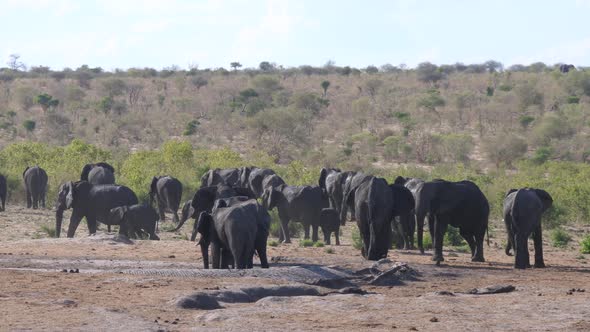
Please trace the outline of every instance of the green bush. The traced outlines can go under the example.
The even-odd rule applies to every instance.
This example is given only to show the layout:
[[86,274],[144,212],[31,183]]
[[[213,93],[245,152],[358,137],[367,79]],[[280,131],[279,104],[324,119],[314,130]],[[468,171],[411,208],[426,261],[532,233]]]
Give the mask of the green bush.
[[461,246],[465,244],[465,242],[463,238],[459,233],[459,229],[449,225],[446,232],[443,243],[448,246]]
[[432,249],[433,247],[433,245],[431,237],[429,233],[430,232],[424,232],[423,237],[423,245],[424,249]]
[[590,254],[590,235],[587,235],[581,242],[580,244],[581,248],[581,253],[586,254]]
[[310,239],[304,239],[299,241],[299,245],[302,247],[310,247],[314,245],[313,241]]
[[321,241],[317,241],[319,242],[316,242],[312,245],[315,247],[323,247],[326,245]]
[[[281,232],[281,225],[277,209],[275,209],[268,211],[271,218],[270,232],[270,236],[278,238]],[[291,221],[288,226],[289,230],[290,237],[299,237],[302,231],[302,227],[301,223]]]
[[566,103],[569,104],[578,104],[580,100],[580,97],[576,96],[568,96],[566,100]]
[[551,237],[552,245],[555,247],[562,248],[566,247],[569,242],[571,241],[571,237],[567,232],[560,228],[557,228],[551,232]]
[[32,120],[26,120],[23,122],[23,126],[28,132],[32,132],[36,127],[36,122]]
[[328,247],[324,249],[324,252],[328,254],[334,254],[335,252],[334,248]]
[[267,245],[271,247],[277,247],[279,245],[278,241],[274,240],[272,240],[268,242]]

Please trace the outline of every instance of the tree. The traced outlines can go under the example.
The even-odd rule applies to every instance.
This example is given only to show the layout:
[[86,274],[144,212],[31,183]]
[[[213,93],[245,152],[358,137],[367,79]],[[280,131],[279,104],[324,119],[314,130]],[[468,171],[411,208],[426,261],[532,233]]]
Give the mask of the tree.
[[442,119],[440,114],[436,108],[441,107],[445,105],[445,100],[440,96],[440,92],[437,90],[431,90],[420,98],[417,102],[418,107],[424,108],[433,113],[437,116],[439,121],[439,125],[443,124],[442,123]]
[[113,78],[102,82],[103,88],[108,96],[113,97],[121,95],[126,92],[127,86],[127,84],[121,79]]
[[9,57],[7,64],[9,68],[15,71],[24,71],[26,70],[26,66],[23,62],[19,61],[20,57],[20,55],[16,54],[10,54]]
[[267,61],[264,61],[259,64],[259,69],[264,72],[270,72],[275,70],[276,69],[276,65],[271,63]]
[[427,62],[423,62],[418,65],[416,69],[417,77],[419,81],[435,83],[441,79],[442,79],[442,73],[439,71],[437,66],[431,63]]
[[484,148],[490,160],[495,163],[496,167],[499,168],[502,163],[506,164],[507,166],[511,166],[513,161],[524,156],[527,150],[527,145],[523,138],[510,134],[509,134],[507,135],[499,135],[485,142],[484,143]]
[[371,105],[369,99],[365,97],[352,101],[352,112],[354,121],[359,127],[361,132],[367,124],[370,111],[371,111]]
[[323,96],[325,99],[327,95],[327,91],[330,85],[330,82],[328,81],[323,81],[321,84],[321,86],[324,92],[323,91]]
[[36,127],[36,122],[32,120],[26,120],[23,122],[23,126],[27,131],[28,132],[32,132]]
[[368,94],[370,95],[371,99],[375,100],[375,97],[383,84],[383,81],[382,81],[378,79],[370,79],[372,80],[368,80],[365,84],[365,87]]
[[39,104],[42,108],[45,113],[48,109],[53,107],[57,107],[59,103],[59,100],[55,99],[50,95],[45,93],[42,94],[35,97],[35,103]]
[[208,82],[204,77],[200,76],[195,76],[191,79],[191,83],[197,88],[197,91],[199,91],[201,87],[207,86]]
[[491,60],[489,60],[485,62],[484,65],[488,71],[489,72],[491,73],[496,72],[501,72],[503,69],[503,64],[497,61]]
[[369,74],[375,74],[379,72],[379,70],[376,66],[372,65],[370,65],[365,68],[365,72]]
[[234,71],[237,71],[237,69],[242,67],[242,64],[238,62],[231,62],[230,65]]

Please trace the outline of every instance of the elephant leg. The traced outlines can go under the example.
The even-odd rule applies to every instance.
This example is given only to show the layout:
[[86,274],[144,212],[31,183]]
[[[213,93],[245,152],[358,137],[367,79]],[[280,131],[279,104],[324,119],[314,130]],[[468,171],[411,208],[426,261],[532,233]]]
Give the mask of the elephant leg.
[[160,221],[164,222],[165,220],[165,211],[164,204],[163,204],[160,202],[158,202],[158,210]]
[[82,215],[78,215],[74,210],[70,218],[70,222],[68,228],[67,237],[69,238],[73,238],[76,230],[79,224],[83,217]]
[[514,234],[515,240],[514,239],[515,244],[515,268],[522,269],[528,268],[530,265],[528,249],[528,236],[518,233]]
[[534,230],[533,235],[534,246],[535,252],[535,262],[534,267],[539,268],[543,268],[545,267],[543,255],[542,242],[542,227],[540,221],[538,227]]
[[339,228],[338,228],[334,231],[336,243],[337,247],[338,246],[340,245],[339,234]]
[[464,229],[460,228],[459,229],[460,235],[463,237],[468,244],[469,245],[472,256],[472,258],[475,257],[476,251],[476,244],[475,237],[469,232],[464,231]]
[[432,240],[433,242],[434,252],[432,260],[437,262],[437,264],[442,261],[444,261],[442,250],[444,235],[446,233],[447,225],[446,218],[441,216],[435,216],[434,219],[432,230],[430,231],[433,236]]
[[513,242],[514,240],[513,226],[512,228],[513,221],[512,218],[510,214],[506,214],[504,217],[505,226],[506,228],[507,240],[505,250],[505,254],[508,256],[512,256],[511,251],[512,250],[516,250],[516,249]]
[[26,190],[27,207],[28,208],[32,208],[32,197],[31,193],[27,188]]
[[212,242],[211,245],[211,264],[213,269],[218,269],[220,268],[221,254],[221,249],[218,243]]
[[261,266],[261,268],[269,268],[269,265],[267,257],[266,247],[266,243],[264,243],[259,245],[256,251],[258,254],[260,260]]
[[330,243],[330,237],[331,233],[324,227],[322,225],[322,231],[324,238],[324,242],[329,245]]
[[314,243],[318,241],[319,239],[318,228],[320,228],[316,225],[312,225],[312,240]]
[[46,206],[46,196],[44,192],[41,196],[41,204],[42,208],[44,208],[45,210]]
[[288,225],[290,219],[288,215],[284,210],[280,209],[278,210],[279,214],[279,218],[281,222],[281,233],[279,237],[279,241],[285,243],[291,243]]
[[[95,218],[92,218],[86,217],[88,229],[90,235],[96,234],[97,228],[97,222]],[[109,229],[109,233],[110,231],[110,225],[108,225]]]
[[178,224],[180,219],[179,218],[177,210],[175,210],[173,216],[173,222],[176,224]]
[[475,252],[472,257],[472,262],[485,262],[484,255],[484,250],[483,252],[485,234],[486,230],[484,229],[479,232],[479,233],[475,234],[474,239],[475,237]]
[[309,239],[310,237],[310,224],[306,223],[303,223],[304,233],[304,239]]

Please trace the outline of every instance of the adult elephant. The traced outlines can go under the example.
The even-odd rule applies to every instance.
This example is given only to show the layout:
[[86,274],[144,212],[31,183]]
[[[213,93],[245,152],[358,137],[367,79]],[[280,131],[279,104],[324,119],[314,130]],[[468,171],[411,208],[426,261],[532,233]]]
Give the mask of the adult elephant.
[[45,209],[46,194],[47,190],[48,178],[47,174],[44,169],[43,169],[38,166],[32,166],[25,169],[23,173],[23,177],[27,202],[27,208],[37,209],[40,204]]
[[567,73],[572,70],[575,70],[575,66],[571,64],[561,64],[559,67],[560,72],[563,73]]
[[113,166],[105,162],[100,162],[93,164],[86,164],[83,168],[80,178],[81,181],[87,181],[93,184],[115,184],[115,170]]
[[358,187],[355,193],[355,214],[363,245],[361,252],[364,258],[371,260],[378,260],[387,256],[388,251],[391,245],[392,233],[392,228],[391,223],[393,218],[407,212],[413,208],[407,189],[399,185],[388,185],[386,180],[382,178],[371,177],[367,180],[362,182]]
[[[203,212],[199,215],[197,230],[201,235],[199,243],[201,247],[205,268],[208,268],[208,249],[210,244],[212,249],[212,268],[226,268],[230,257],[233,259],[234,267],[238,269],[252,268],[252,258],[255,250],[260,242],[258,236],[260,223],[270,224],[270,215],[254,200],[249,200],[245,202],[239,202],[229,207],[224,200],[218,200],[211,213]],[[190,239],[194,240],[197,235],[194,231]],[[266,253],[264,249],[264,257],[266,261]]]
[[87,223],[90,234],[95,234],[97,229],[97,221],[108,225],[112,225],[109,216],[110,210],[116,207],[134,205],[138,203],[137,197],[133,191],[127,187],[115,185],[94,185],[86,181],[79,181],[77,182],[68,182],[62,185],[59,189],[56,205],[56,237],[60,236],[63,214],[66,209],[73,209],[71,216],[67,234],[69,238],[73,237],[78,226],[82,218],[86,218]]
[[423,244],[422,239],[424,219],[427,214],[433,217],[429,219],[429,228],[434,248],[433,260],[438,264],[444,260],[442,253],[442,244],[447,225],[451,225],[458,228],[462,237],[466,240],[470,247],[473,261],[484,262],[483,242],[488,225],[489,209],[489,204],[485,196],[476,184],[470,181],[451,182],[443,180],[435,180],[431,182],[426,182],[418,186],[415,193],[416,197],[416,218],[418,226],[418,245],[423,253]]
[[276,188],[282,185],[286,185],[285,181],[279,176],[275,174],[273,175],[267,176],[263,179],[262,184],[263,192],[268,188]]
[[535,251],[535,267],[540,268],[545,267],[542,248],[542,230],[541,217],[544,212],[552,206],[553,200],[550,194],[544,190],[531,188],[523,188],[519,189],[511,189],[505,196],[503,207],[503,214],[508,237],[506,249],[506,254],[510,255],[511,248],[514,248],[515,254],[515,268],[524,269],[530,266],[528,247],[528,239],[531,234],[533,238]]
[[371,180],[374,176],[367,175],[359,172],[355,173],[349,174],[346,178],[343,191],[343,195],[340,214],[341,225],[345,225],[346,216],[349,208],[351,211],[351,215],[353,219],[356,219],[355,206],[355,197],[356,191],[360,186],[362,184]]
[[173,213],[173,222],[178,224],[179,220],[178,211],[182,197],[183,186],[181,182],[175,178],[170,176],[161,176],[157,177],[153,177],[150,188],[150,205],[154,206],[154,200],[157,201],[159,220],[163,222],[165,219],[165,212],[169,212]]
[[[414,236],[416,229],[416,218],[415,209],[413,208],[409,212],[402,214],[398,217],[397,232],[399,235],[400,242],[398,244],[398,249],[406,249],[404,250],[414,249]],[[414,206],[416,198],[415,192],[418,187],[426,181],[418,178],[406,178],[399,176],[395,179],[394,184],[402,185],[409,190],[413,197]]]
[[344,195],[344,190],[346,182],[349,178],[354,176],[357,173],[352,171],[343,172],[339,169],[335,168],[322,168],[320,175],[319,181],[319,186],[325,190],[327,194],[329,199],[330,207],[336,210],[340,214],[342,207],[342,203]]
[[281,231],[279,237],[279,242],[290,243],[291,241],[288,227],[289,221],[297,221],[302,223],[304,228],[304,238],[309,240],[310,234],[310,227],[313,228],[312,233],[312,239],[314,242],[318,241],[318,229],[321,225],[321,221],[320,216],[322,209],[328,207],[327,198],[319,186],[293,186],[281,185],[275,188],[271,187],[266,188],[262,197],[262,202],[264,207],[269,210],[277,208],[281,224]]
[[234,168],[228,169],[214,169],[210,170],[204,174],[201,178],[201,188],[206,187],[221,185],[239,186],[240,177],[241,177],[240,169]]
[[407,250],[413,248],[413,240],[415,227],[414,214],[415,200],[411,191],[403,185],[394,183],[389,185],[393,195],[394,195],[393,200],[397,208],[392,222],[394,233],[399,235],[397,243],[398,248]]
[[5,204],[7,196],[7,181],[5,176],[0,174],[0,211],[5,211]]
[[240,176],[240,180],[239,182],[241,187],[250,189],[258,199],[262,196],[264,189],[263,183],[266,178],[277,174],[272,169],[253,167],[243,167],[239,169]]
[[249,198],[256,198],[252,192],[248,189],[244,188],[225,185],[219,185],[215,186],[212,186],[200,188],[194,195],[188,207],[185,203],[183,207],[182,218],[174,231],[178,231],[190,217],[196,220],[201,212],[211,212],[215,202],[215,200],[222,198],[227,198],[237,196],[245,196]]

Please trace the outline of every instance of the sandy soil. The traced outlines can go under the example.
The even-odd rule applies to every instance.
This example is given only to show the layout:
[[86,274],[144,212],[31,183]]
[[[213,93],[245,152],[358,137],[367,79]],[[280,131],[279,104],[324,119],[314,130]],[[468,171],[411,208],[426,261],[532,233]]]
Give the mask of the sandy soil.
[[[580,255],[576,246],[564,250],[545,245],[546,269],[512,270],[512,258],[505,256],[500,245],[504,233],[499,230],[490,247],[485,247],[486,263],[471,263],[467,254],[445,250],[446,261],[439,267],[434,266],[429,255],[420,255],[414,251],[391,250],[389,257],[392,261],[405,262],[418,273],[416,280],[407,280],[396,286],[361,286],[368,295],[342,294],[324,296],[268,297],[254,303],[236,304],[223,304],[224,309],[210,311],[181,309],[174,304],[177,299],[198,291],[254,286],[297,284],[290,273],[301,266],[329,267],[352,271],[372,266],[360,258],[360,253],[352,247],[350,239],[351,225],[344,227],[343,246],[329,246],[335,253],[326,253],[327,248],[301,248],[295,238],[292,244],[269,248],[269,255],[276,263],[268,270],[255,269],[247,272],[235,271],[203,271],[201,257],[195,245],[183,239],[190,227],[186,226],[180,234],[161,232],[162,241],[134,241],[133,245],[114,241],[112,235],[104,235],[104,225],[99,236],[88,237],[86,226],[82,223],[74,239],[49,239],[42,229],[42,224],[53,225],[53,212],[27,210],[21,207],[9,207],[7,212],[0,213],[0,330],[85,330],[165,330],[169,331],[204,330],[222,331],[331,330],[362,331],[366,330],[437,331],[590,331],[590,266],[588,258]],[[492,285],[515,285],[516,291],[507,294],[477,295],[465,294],[471,289]],[[79,269],[79,273],[62,272],[63,269]],[[440,291],[450,291],[455,295],[442,295]],[[586,290],[568,293],[573,288]]]

